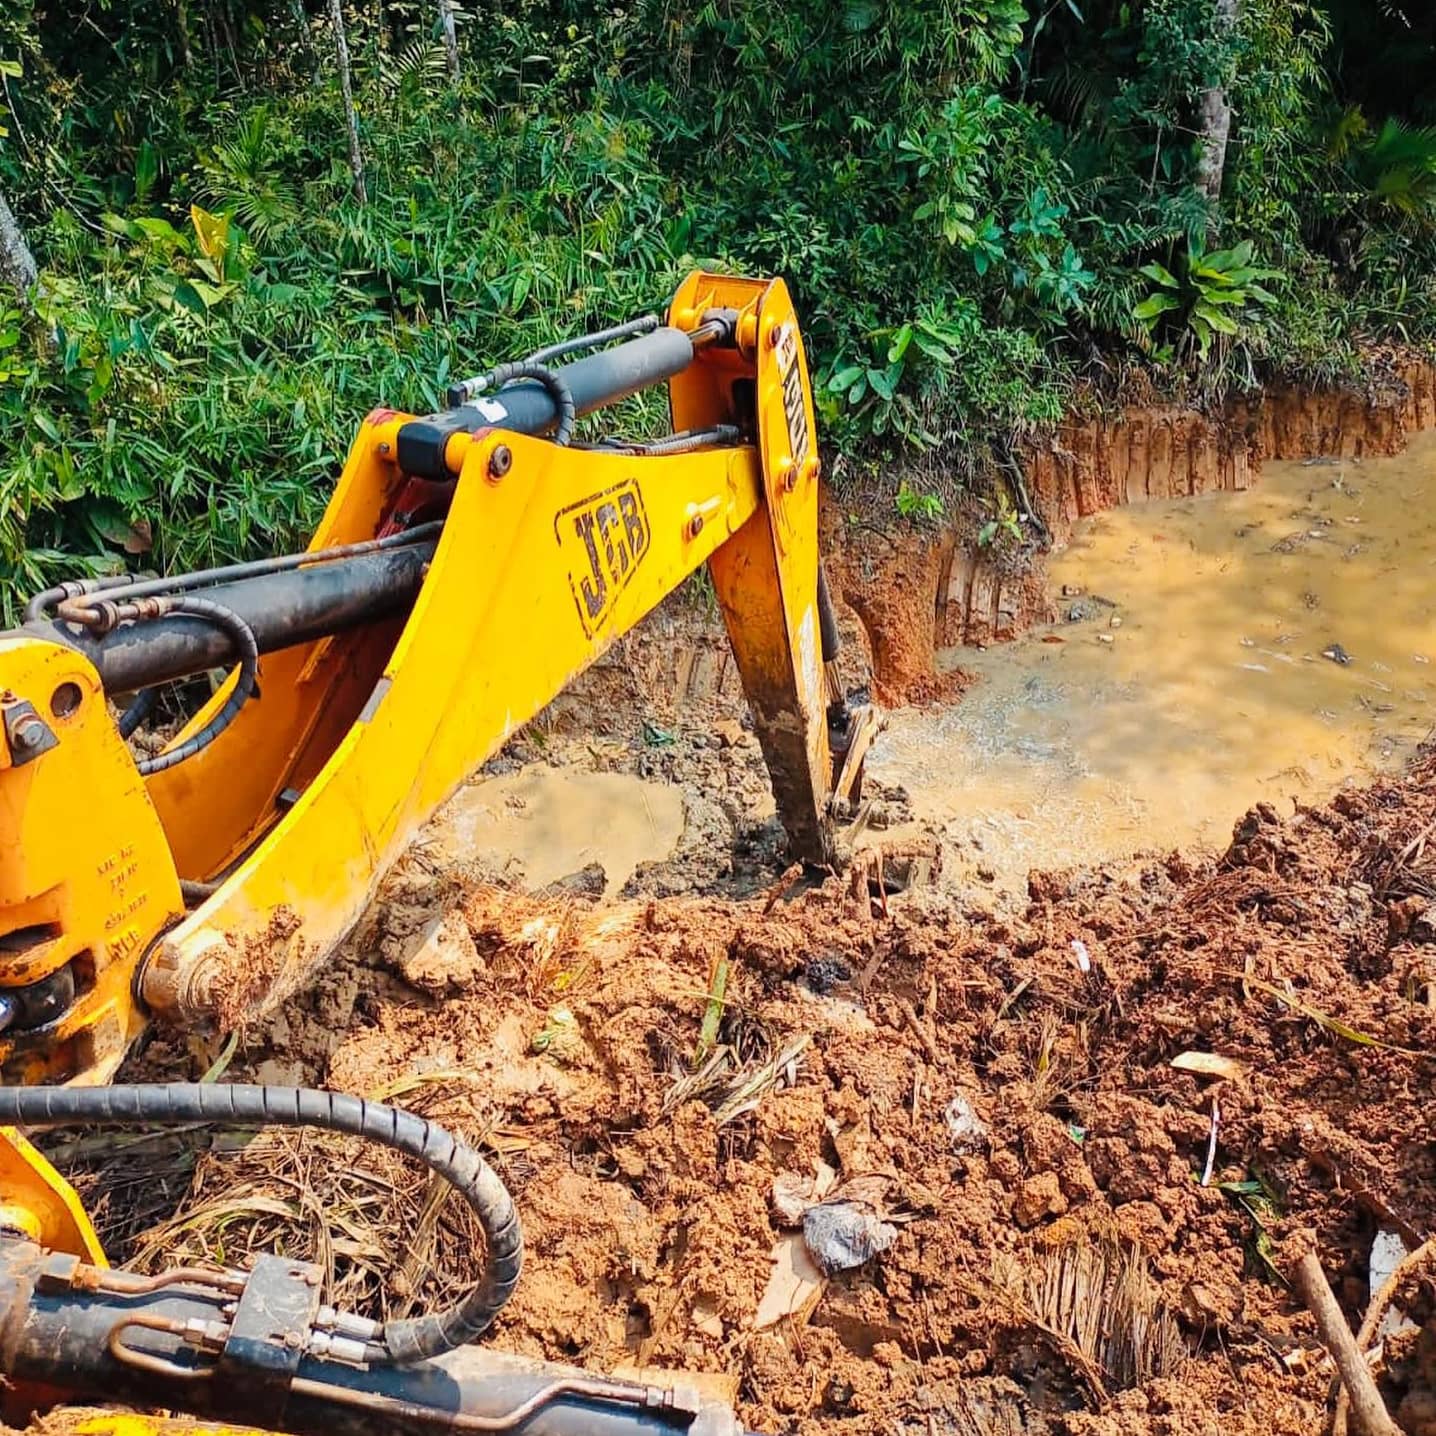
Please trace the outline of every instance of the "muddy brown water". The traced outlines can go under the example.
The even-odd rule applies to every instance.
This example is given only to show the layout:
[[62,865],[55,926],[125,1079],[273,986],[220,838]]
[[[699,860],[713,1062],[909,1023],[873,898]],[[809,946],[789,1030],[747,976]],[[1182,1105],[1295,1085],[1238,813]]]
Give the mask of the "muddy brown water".
[[642,861],[661,861],[672,854],[684,830],[684,807],[678,789],[615,772],[591,772],[536,763],[512,773],[487,778],[462,788],[429,826],[426,837],[446,852],[461,854],[521,879],[528,886],[537,889],[597,862],[603,866],[608,897],[617,893]]
[[1428,432],[1394,458],[1268,464],[1253,490],[1141,504],[1084,519],[1050,567],[1062,620],[1006,646],[948,650],[940,658],[979,677],[954,707],[897,711],[868,764],[873,776],[908,788],[915,819],[939,826],[958,854],[949,877],[1021,892],[1029,870],[1121,861],[1143,850],[1224,845],[1236,817],[1263,798],[1290,812],[1292,800],[1319,801],[1340,786],[1400,768],[1436,719],[1436,436]]

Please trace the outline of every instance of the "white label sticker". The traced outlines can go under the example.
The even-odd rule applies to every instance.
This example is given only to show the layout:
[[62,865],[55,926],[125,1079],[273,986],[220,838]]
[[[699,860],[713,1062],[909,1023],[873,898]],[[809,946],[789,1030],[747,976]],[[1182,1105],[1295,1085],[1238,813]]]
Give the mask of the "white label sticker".
[[816,635],[816,616],[814,606],[809,604],[799,628],[799,662],[807,697],[819,711],[823,708],[822,698],[821,673],[819,665]]
[[483,416],[491,422],[497,423],[509,417],[506,407],[499,402],[491,398],[479,398],[474,405]]

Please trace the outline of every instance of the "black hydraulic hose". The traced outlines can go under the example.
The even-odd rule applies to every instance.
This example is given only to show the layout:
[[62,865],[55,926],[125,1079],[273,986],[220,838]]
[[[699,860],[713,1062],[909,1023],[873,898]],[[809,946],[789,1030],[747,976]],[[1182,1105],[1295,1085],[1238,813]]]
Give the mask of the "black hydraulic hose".
[[139,761],[137,767],[143,777],[171,768],[195,755],[208,746],[232,723],[255,690],[259,655],[255,635],[247,623],[232,610],[210,600],[191,596],[175,600],[169,609],[170,613],[191,616],[207,621],[227,631],[233,639],[239,656],[238,677],[224,704],[203,728],[178,746]]
[[571,387],[560,373],[533,358],[501,364],[482,375],[450,386],[447,397],[450,408],[456,408],[487,391],[506,386],[523,379],[534,380],[548,393],[558,412],[553,442],[560,446],[568,446],[577,414],[577,403]]
[[119,734],[122,739],[128,740],[148,718],[153,710],[158,697],[159,690],[153,686],[140,691],[121,715],[117,724]]
[[547,346],[525,356],[525,362],[546,364],[554,359],[579,351],[592,348],[618,340],[651,332],[659,326],[660,320],[656,314],[646,314],[599,331],[579,336]]
[[131,579],[127,574],[95,580],[82,580],[48,589],[30,599],[23,613],[27,623],[42,619],[58,603],[65,599],[103,593],[111,602],[122,602],[149,596],[218,585],[232,581],[294,570],[420,543],[440,534],[445,524],[442,518],[379,538],[267,558],[152,579]]
[[355,1097],[312,1089],[244,1084],[167,1083],[93,1087],[0,1087],[0,1123],[31,1127],[75,1124],[172,1126],[211,1122],[235,1127],[261,1124],[321,1128],[367,1139],[421,1161],[455,1188],[478,1218],[487,1242],[483,1275],[466,1296],[444,1312],[383,1323],[380,1340],[366,1343],[365,1360],[374,1365],[408,1364],[431,1359],[477,1339],[489,1327],[516,1288],[522,1263],[522,1236],[517,1212],[506,1188],[478,1152],[437,1125],[404,1110]]
[[542,363],[531,360],[520,360],[497,365],[486,377],[485,388],[501,388],[518,380],[529,379],[539,383],[549,394],[557,407],[558,415],[553,441],[559,447],[568,446],[576,419],[576,402],[572,391],[565,379],[556,371]]

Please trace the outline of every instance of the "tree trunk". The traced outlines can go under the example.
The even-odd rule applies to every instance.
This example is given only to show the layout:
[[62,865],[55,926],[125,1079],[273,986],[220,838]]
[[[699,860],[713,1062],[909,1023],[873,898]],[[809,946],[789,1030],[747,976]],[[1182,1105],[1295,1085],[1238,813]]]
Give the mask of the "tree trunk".
[[453,4],[453,0],[439,0],[439,7],[442,25],[447,70],[452,83],[457,84],[460,77],[460,62]]
[[37,266],[22,230],[4,194],[0,191],[0,278],[13,287],[26,309],[34,308],[30,292],[38,280]]
[[291,0],[291,11],[293,16],[299,43],[309,70],[311,83],[318,83],[321,77],[320,62],[312,41],[308,17],[302,0]]
[[367,189],[365,181],[363,160],[353,96],[350,60],[340,0],[330,0],[330,11],[335,34],[337,58],[348,139],[349,154],[355,196],[362,203],[367,203]]
[[176,13],[177,30],[180,44],[182,63],[187,70],[193,68],[193,50],[190,30],[187,0],[177,0]]
[[[1203,92],[1199,105],[1200,151],[1197,164],[1196,185],[1203,195],[1214,204],[1220,199],[1223,183],[1225,162],[1231,123],[1231,108],[1225,84],[1218,84]],[[1236,24],[1239,0],[1214,0],[1217,35],[1224,40]]]

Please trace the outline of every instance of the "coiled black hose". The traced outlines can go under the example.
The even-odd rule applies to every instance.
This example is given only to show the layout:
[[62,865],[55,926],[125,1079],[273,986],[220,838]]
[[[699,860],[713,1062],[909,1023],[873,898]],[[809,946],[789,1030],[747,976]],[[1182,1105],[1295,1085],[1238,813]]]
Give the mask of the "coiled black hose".
[[440,1127],[410,1112],[359,1098],[312,1089],[242,1084],[168,1083],[96,1087],[0,1087],[0,1124],[35,1126],[80,1124],[118,1125],[257,1124],[322,1128],[368,1139],[422,1161],[456,1189],[476,1215],[484,1231],[487,1248],[484,1275],[467,1296],[444,1312],[384,1323],[379,1341],[366,1344],[365,1360],[377,1365],[408,1364],[429,1359],[477,1339],[490,1325],[516,1288],[522,1262],[522,1238],[518,1216],[507,1190],[479,1153]]
[[552,442],[559,446],[568,446],[576,420],[576,403],[569,385],[558,372],[543,363],[532,360],[520,360],[501,364],[475,379],[451,386],[448,392],[450,406],[463,404],[473,397],[490,389],[498,389],[519,380],[528,379],[539,383],[552,397],[558,410],[558,419]]
[[247,623],[234,611],[210,600],[191,595],[172,600],[167,612],[194,616],[226,629],[233,637],[240,656],[237,679],[223,706],[201,730],[176,747],[139,761],[137,765],[140,775],[147,776],[175,766],[198,753],[216,739],[234,720],[255,689],[259,654],[255,635]]
[[119,718],[117,726],[120,737],[127,740],[136,732],[153,711],[159,692],[158,687],[150,687],[140,691]]

